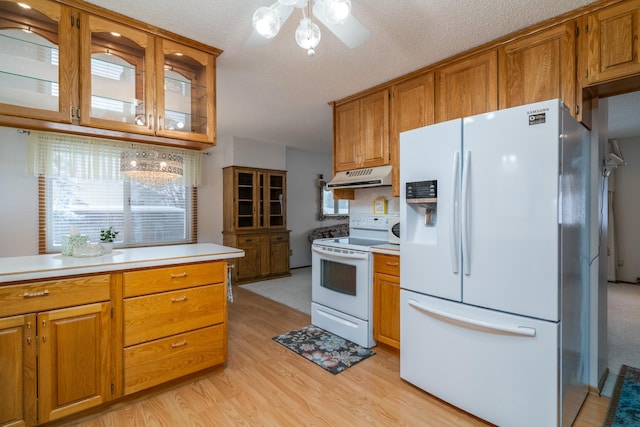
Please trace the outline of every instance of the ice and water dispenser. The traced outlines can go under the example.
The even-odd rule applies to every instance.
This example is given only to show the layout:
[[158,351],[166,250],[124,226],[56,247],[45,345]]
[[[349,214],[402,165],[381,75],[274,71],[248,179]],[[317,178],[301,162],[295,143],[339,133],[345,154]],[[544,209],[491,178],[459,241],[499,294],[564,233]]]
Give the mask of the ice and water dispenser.
[[[446,216],[438,219],[438,180],[425,180],[421,181],[405,181],[405,196],[403,206],[401,206],[402,229],[403,243],[410,247],[415,244],[422,246],[434,246],[438,244],[438,230],[442,224],[438,224],[438,222],[446,221]],[[402,218],[402,211],[404,211],[404,217]]]
[[428,180],[424,181],[406,182],[406,203],[412,207],[415,215],[423,216],[423,225],[432,227],[436,225],[437,221],[437,180]]

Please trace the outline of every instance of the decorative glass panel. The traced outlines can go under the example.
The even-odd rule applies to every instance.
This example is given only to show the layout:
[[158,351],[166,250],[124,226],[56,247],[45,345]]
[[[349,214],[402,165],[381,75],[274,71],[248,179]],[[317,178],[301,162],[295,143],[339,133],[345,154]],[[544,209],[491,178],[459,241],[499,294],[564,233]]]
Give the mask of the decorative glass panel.
[[59,68],[58,23],[35,9],[26,9],[13,2],[0,2],[0,66],[0,103],[32,108],[54,111],[59,111]]
[[176,53],[165,55],[164,86],[164,128],[168,130],[203,134],[207,133],[207,102],[206,67],[192,58]]
[[144,63],[145,50],[129,39],[115,33],[92,32],[91,81],[91,117],[122,123],[133,124],[141,126],[147,125],[147,120],[144,103],[145,95],[144,75],[145,71]]

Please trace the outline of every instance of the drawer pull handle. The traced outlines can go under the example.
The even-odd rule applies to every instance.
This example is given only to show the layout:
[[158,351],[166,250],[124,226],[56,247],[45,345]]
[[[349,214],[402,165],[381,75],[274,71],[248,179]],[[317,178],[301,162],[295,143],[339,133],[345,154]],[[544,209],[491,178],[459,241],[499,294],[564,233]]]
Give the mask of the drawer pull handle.
[[184,346],[188,344],[187,340],[186,339],[181,342],[175,343],[171,343],[171,347],[174,348],[176,348]]
[[187,277],[187,272],[182,272],[184,273],[176,274],[171,274],[171,278],[173,279],[178,278],[182,278]]
[[26,324],[27,334],[28,334],[26,340],[27,338],[27,343],[30,345],[32,341],[31,334],[31,322],[27,322]]
[[400,264],[397,262],[386,262],[386,265],[389,266],[397,266]]
[[245,242],[247,243],[251,243],[252,241],[252,239],[246,239]]
[[25,298],[40,297],[49,295],[49,291],[47,290],[42,290],[44,291],[32,292],[25,292],[23,296]]
[[173,302],[171,303],[183,302],[188,300],[188,298],[187,296],[183,296],[181,297],[177,297],[179,298],[172,297],[171,301]]

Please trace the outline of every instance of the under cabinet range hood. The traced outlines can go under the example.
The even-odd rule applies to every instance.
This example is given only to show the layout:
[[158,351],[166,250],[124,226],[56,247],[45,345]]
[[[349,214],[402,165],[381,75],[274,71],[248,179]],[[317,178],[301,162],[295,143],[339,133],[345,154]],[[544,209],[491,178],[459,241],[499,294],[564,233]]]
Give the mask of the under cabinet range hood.
[[334,177],[327,185],[327,189],[345,189],[360,188],[392,185],[392,166],[388,165],[387,166],[383,166],[345,171],[338,172]]

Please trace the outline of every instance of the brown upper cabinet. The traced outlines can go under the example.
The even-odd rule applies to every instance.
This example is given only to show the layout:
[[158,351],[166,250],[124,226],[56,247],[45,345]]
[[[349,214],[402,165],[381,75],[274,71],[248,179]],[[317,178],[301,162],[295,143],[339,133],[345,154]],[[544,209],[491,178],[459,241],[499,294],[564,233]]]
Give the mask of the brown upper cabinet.
[[73,35],[70,9],[58,3],[46,0],[26,0],[22,2],[7,0],[0,2],[0,55],[5,58],[0,64],[0,114],[23,117],[29,117],[42,120],[70,123],[73,87],[76,83],[77,71],[74,66]]
[[337,106],[334,110],[334,166],[335,172],[346,170],[385,165],[390,163],[389,146],[389,89],[384,89]]
[[436,123],[496,110],[498,105],[497,69],[497,53],[495,49],[439,68],[436,72]]
[[215,64],[213,55],[150,34],[146,32],[84,13],[81,23],[81,110],[80,121],[81,125],[209,143],[215,142]]
[[575,20],[520,39],[506,44],[499,49],[499,108],[502,109],[550,99],[560,98],[575,115],[576,111],[576,53]]
[[[14,122],[4,116],[0,122],[9,125],[17,123],[22,127],[118,137],[145,142],[172,143],[165,139],[188,141],[179,145],[203,148],[215,142],[216,115],[215,60],[220,51],[172,35],[166,32],[76,0],[64,3],[75,6],[69,7],[50,0],[0,0],[1,24],[0,53],[10,59],[0,64],[0,115],[17,117]],[[50,127],[46,122],[26,121],[17,118],[69,124],[65,127]],[[109,132],[96,132],[89,128],[96,128]]]
[[399,196],[400,192],[399,169],[399,143],[400,133],[406,131],[429,125],[434,123],[434,72],[429,72],[392,86],[390,152],[393,177],[392,190],[394,196]]
[[216,115],[215,102],[216,98],[215,87],[215,59],[213,55],[166,39],[156,38],[156,106],[158,113],[156,125],[157,134],[171,138],[186,139],[211,143],[215,142]]
[[586,69],[580,70],[587,85],[599,83],[628,77],[640,73],[640,46],[639,42],[640,30],[640,0],[628,0],[587,15],[583,21],[587,45],[582,48],[582,54],[586,56]]
[[81,83],[80,88],[81,104],[80,121],[81,125],[154,135],[154,51],[155,45],[153,36],[142,31],[84,13],[81,22]]

